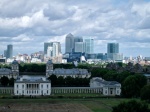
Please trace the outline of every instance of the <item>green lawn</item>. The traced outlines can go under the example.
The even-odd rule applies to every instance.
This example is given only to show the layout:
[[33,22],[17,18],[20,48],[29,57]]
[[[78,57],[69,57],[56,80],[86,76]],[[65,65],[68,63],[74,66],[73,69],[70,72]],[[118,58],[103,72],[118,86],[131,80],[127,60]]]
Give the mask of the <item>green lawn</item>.
[[40,99],[36,98],[38,99],[0,99],[0,106],[4,105],[15,104],[13,103],[20,104],[26,104],[30,103],[32,106],[32,102],[33,104],[38,103],[43,103],[41,104],[47,103],[51,104],[68,103],[77,104],[81,104],[87,107],[94,112],[111,112],[112,108],[111,107],[116,105],[120,103],[121,102],[130,100],[128,99],[124,99],[108,98],[110,99],[104,98],[98,98],[82,99],[64,99],[66,98],[58,99],[50,99],[52,98],[44,99]]

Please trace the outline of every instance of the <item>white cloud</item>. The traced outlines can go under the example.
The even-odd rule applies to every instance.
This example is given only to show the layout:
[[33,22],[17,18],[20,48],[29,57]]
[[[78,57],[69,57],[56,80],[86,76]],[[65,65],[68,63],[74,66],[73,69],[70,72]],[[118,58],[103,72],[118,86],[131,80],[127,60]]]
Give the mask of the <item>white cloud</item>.
[[[3,46],[12,43],[17,46],[17,45],[21,45],[21,48],[28,46],[27,52],[34,52],[35,48],[34,49],[35,45],[39,50],[43,50],[43,43],[46,41],[57,41],[61,42],[63,50],[64,51],[65,38],[66,34],[70,33],[81,36],[93,37],[99,41],[95,41],[95,48],[97,52],[101,45],[103,48],[98,52],[106,52],[106,48],[103,50],[106,46],[107,42],[118,42],[126,47],[130,50],[130,45],[126,43],[132,43],[132,46],[139,48],[145,48],[150,46],[149,44],[147,44],[150,39],[149,33],[150,25],[149,18],[150,20],[150,2],[145,1],[141,0],[123,1],[109,0],[79,0],[81,1],[73,0],[55,0],[57,1],[49,0],[39,0],[38,2],[35,0],[28,0],[30,1],[22,0],[20,1],[16,0],[10,1],[12,0],[0,0],[0,41]],[[124,54],[128,55],[127,49]],[[143,50],[143,53],[147,52]],[[19,50],[19,48],[16,49]]]

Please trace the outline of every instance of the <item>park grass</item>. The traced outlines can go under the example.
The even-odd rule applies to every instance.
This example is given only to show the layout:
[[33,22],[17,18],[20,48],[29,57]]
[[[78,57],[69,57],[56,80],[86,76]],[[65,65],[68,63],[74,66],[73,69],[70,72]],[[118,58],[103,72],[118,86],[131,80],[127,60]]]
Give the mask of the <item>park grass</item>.
[[80,99],[65,99],[67,98],[59,99],[54,99],[49,98],[45,99],[0,99],[0,106],[7,105],[14,103],[19,104],[29,104],[27,103],[34,104],[38,103],[43,104],[61,104],[59,103],[63,104],[67,103],[76,104],[81,104],[87,107],[94,112],[110,112],[112,111],[112,107],[117,105],[121,102],[125,101],[129,101],[130,99],[110,98],[109,99],[105,98],[98,98],[82,99],[84,98]]

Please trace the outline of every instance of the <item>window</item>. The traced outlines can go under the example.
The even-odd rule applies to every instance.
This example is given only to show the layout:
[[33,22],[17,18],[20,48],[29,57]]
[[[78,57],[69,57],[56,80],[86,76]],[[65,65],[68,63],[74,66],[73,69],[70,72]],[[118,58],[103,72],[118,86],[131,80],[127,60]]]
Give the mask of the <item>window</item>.
[[47,83],[47,87],[48,89],[48,85]]
[[41,88],[43,88],[43,85],[41,85]]
[[17,93],[18,95],[18,91],[17,89]]
[[24,85],[22,85],[22,88],[24,88]]
[[18,89],[18,84],[17,87]]
[[48,91],[47,89],[47,93],[48,95]]
[[24,94],[24,90],[22,90],[22,94]]

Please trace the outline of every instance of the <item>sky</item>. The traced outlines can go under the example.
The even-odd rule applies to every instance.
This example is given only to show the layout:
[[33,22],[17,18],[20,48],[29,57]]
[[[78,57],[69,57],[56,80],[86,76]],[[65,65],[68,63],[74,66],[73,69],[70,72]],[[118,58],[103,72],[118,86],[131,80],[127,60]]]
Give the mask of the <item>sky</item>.
[[67,34],[71,33],[75,36],[90,37],[94,38],[94,53],[107,53],[107,43],[115,42],[119,43],[119,52],[124,54],[124,56],[140,56],[138,55],[146,56],[150,56],[150,0],[0,0],[0,53],[3,54],[4,50],[7,49],[7,44],[13,44],[14,54],[15,55],[19,53],[24,54],[24,53],[28,54],[33,53],[39,51],[43,51],[44,47],[44,42],[50,42],[57,41],[61,43],[62,49],[62,53],[66,52],[65,51],[65,38]]

